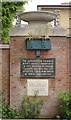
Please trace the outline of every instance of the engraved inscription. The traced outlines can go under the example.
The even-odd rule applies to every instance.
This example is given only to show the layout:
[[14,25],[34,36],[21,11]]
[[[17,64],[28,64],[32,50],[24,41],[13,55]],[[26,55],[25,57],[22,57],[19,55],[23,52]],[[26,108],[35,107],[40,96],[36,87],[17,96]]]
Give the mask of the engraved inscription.
[[34,94],[37,90],[38,92],[38,96],[48,96],[48,80],[36,79],[38,80],[33,79],[35,80],[29,79],[27,81],[27,94],[31,96],[34,96]]
[[45,77],[50,78],[48,77],[53,78],[55,77],[55,59],[54,58],[40,59],[27,59],[23,58],[22,60],[21,58],[21,77],[32,77],[30,78],[35,77],[39,77],[40,78],[44,77],[45,79]]

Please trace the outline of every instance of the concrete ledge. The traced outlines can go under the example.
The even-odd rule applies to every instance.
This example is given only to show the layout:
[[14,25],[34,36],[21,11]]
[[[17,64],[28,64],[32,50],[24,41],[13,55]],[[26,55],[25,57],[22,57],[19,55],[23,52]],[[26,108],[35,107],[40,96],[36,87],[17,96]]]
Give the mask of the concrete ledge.
[[66,37],[71,38],[71,34],[67,34]]
[[65,29],[61,27],[54,27],[50,29],[48,34],[50,35],[48,36],[66,36],[66,29]]
[[0,49],[9,49],[10,48],[8,44],[0,44]]
[[47,34],[46,31],[46,25],[42,24],[38,25],[39,24],[35,24],[35,28],[32,24],[32,26],[20,27],[16,27],[18,26],[13,27],[10,31],[10,36],[28,36],[28,32],[29,34],[31,31],[32,35],[36,36],[34,35],[45,36],[43,35],[50,36],[66,36],[67,32],[66,34],[66,29],[65,29],[61,27],[55,27],[48,29],[47,30]]

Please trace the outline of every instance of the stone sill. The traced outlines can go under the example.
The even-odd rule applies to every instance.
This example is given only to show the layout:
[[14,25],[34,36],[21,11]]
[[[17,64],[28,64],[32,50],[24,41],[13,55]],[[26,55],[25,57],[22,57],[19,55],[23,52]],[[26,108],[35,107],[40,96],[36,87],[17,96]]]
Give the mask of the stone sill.
[[9,49],[10,48],[8,44],[0,44],[0,49]]

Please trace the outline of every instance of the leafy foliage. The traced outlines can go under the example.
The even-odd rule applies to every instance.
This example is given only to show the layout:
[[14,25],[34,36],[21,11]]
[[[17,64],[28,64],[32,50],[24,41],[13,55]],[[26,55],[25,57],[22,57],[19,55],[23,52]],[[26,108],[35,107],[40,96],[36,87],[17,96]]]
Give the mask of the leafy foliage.
[[0,119],[2,116],[2,91],[0,89]]
[[3,102],[2,107],[2,118],[5,118],[3,119],[7,118],[6,119],[9,118],[13,119],[18,118],[19,118],[19,113],[11,107]]
[[7,104],[5,103],[3,98],[2,97],[3,93],[4,95],[4,91],[0,90],[0,118],[19,118],[19,113]]
[[61,108],[61,117],[64,118],[70,119],[71,117],[71,93],[68,91],[64,91],[66,92],[62,92],[59,94],[59,98],[61,101],[60,110]]
[[[16,119],[23,118],[21,119],[32,118],[39,118],[40,116],[39,115],[44,101],[39,99],[37,96],[37,95],[36,93],[33,99],[26,95],[25,94],[24,98],[22,102],[22,106],[20,107],[22,107],[18,112],[13,108],[9,105],[4,102],[5,101],[1,99],[0,106],[0,118],[7,119]],[[3,93],[0,91],[0,99]]]
[[44,100],[40,100],[37,96],[36,94],[35,94],[33,99],[25,95],[23,100],[22,105],[21,116],[20,114],[21,118],[29,119],[32,118],[39,118],[39,115],[43,105]]
[[[1,22],[2,22],[2,33],[1,34],[2,34],[2,39],[4,43],[9,43],[10,38],[9,38],[9,31],[10,31],[10,29],[14,25],[12,24],[15,17],[15,16],[17,10],[24,10],[24,8],[23,5],[25,5],[26,4],[26,1],[23,1],[23,2],[2,2],[2,9],[1,8],[2,16],[1,16]],[[0,0],[1,1],[1,0]],[[1,2],[0,3],[1,3]]]

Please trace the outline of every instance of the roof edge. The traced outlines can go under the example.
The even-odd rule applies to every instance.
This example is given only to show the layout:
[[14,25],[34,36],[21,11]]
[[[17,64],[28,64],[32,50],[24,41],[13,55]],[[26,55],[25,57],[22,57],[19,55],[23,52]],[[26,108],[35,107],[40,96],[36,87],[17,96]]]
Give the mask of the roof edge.
[[42,7],[46,8],[45,7],[51,8],[49,7],[58,8],[70,8],[71,7],[71,3],[70,5],[37,5],[37,8]]

